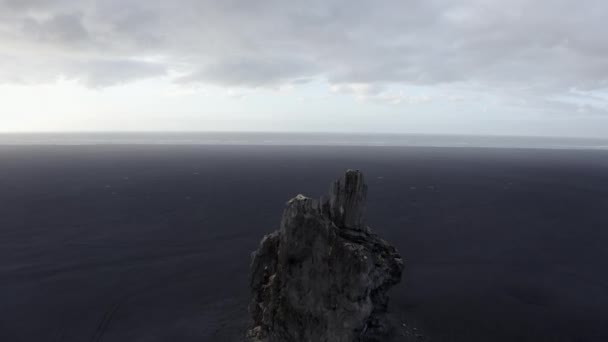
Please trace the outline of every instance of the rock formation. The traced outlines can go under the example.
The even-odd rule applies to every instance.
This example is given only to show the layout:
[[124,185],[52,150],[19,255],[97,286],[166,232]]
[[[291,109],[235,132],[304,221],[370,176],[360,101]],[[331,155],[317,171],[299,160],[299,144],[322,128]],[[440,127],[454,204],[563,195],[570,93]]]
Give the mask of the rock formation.
[[401,257],[394,248],[371,232],[364,222],[365,204],[367,189],[363,176],[359,171],[348,170],[345,175],[330,187],[329,196],[316,200],[299,195],[287,202],[279,230],[264,237],[257,251],[253,253],[251,281],[252,299],[250,304],[253,326],[247,333],[249,341],[262,342],[328,342],[385,341],[390,329],[386,315],[388,299],[387,290],[400,281],[403,265]]

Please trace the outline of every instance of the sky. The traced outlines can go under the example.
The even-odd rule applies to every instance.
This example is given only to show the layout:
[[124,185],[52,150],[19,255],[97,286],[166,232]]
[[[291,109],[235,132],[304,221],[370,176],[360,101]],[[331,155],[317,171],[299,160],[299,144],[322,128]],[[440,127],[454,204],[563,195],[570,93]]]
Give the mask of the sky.
[[608,137],[608,31],[604,20],[608,17],[608,0],[396,0],[374,1],[344,0],[300,1],[266,0],[253,1],[217,0],[0,0],[0,132],[73,131],[291,131],[563,136],[568,137]]

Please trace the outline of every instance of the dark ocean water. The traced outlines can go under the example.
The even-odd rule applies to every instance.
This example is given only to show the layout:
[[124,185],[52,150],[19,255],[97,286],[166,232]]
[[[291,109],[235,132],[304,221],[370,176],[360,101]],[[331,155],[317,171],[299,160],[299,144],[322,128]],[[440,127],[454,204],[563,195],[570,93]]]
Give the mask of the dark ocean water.
[[368,221],[376,232],[398,247],[407,262],[403,282],[392,290],[390,309],[403,321],[420,329],[432,341],[608,341],[608,164],[608,151],[573,150],[410,147],[143,145],[0,146],[0,341],[130,341],[238,341],[247,325],[248,273],[250,255],[263,235],[277,228],[285,201],[299,193],[318,197],[345,168],[359,168],[366,174],[369,185]]
[[0,133],[0,145],[186,145],[214,145],[299,146],[355,146],[464,147],[568,149],[608,150],[608,139],[604,138],[529,137],[517,136],[493,136],[402,134],[312,133],[241,132],[122,132],[83,133]]

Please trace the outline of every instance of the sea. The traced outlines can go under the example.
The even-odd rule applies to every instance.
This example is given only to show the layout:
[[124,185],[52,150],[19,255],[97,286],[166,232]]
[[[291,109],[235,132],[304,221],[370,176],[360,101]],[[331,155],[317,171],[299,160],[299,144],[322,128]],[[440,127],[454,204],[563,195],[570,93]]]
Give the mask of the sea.
[[516,148],[565,149],[608,149],[608,138],[545,137],[514,136],[454,135],[413,134],[334,133],[296,133],[258,132],[91,132],[69,133],[56,132],[58,133],[0,133],[0,145],[164,145],[249,145],[288,146],[398,146],[459,147]]

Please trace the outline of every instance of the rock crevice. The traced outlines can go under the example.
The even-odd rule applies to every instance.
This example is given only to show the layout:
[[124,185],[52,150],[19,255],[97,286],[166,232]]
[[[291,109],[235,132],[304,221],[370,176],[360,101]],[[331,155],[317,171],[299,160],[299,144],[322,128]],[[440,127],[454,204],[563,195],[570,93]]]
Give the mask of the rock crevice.
[[279,230],[264,237],[253,257],[251,268],[251,281],[252,299],[249,307],[254,326],[247,333],[249,341],[280,342],[317,341],[322,342],[381,341],[391,332],[386,315],[388,302],[387,291],[401,280],[403,262],[396,249],[374,234],[365,224],[365,204],[367,189],[362,172],[348,169],[344,176],[331,185],[328,196],[317,200],[299,195],[288,201]]

